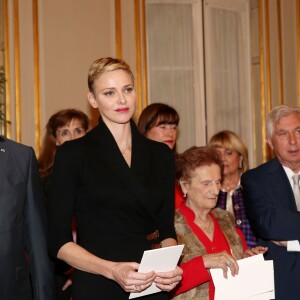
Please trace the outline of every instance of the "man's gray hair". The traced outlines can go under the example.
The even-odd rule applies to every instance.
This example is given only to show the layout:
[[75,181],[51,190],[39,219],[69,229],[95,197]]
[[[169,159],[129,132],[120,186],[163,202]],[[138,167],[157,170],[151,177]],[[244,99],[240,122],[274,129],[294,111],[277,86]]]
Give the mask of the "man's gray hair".
[[267,138],[271,138],[273,134],[275,126],[280,120],[283,116],[284,117],[288,116],[294,113],[296,113],[300,115],[300,108],[298,107],[290,107],[286,105],[280,105],[272,108],[272,109],[268,114],[266,118],[266,136]]

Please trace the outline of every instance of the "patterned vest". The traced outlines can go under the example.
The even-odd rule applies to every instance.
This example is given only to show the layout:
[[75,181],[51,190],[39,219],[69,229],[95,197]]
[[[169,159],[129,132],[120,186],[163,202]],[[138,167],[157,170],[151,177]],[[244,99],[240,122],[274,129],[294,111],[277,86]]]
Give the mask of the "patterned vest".
[[[249,249],[256,247],[257,243],[257,240],[255,235],[250,225],[250,223],[248,217],[246,213],[246,209],[244,201],[243,192],[242,188],[237,188],[233,193],[232,198],[232,202],[233,210],[235,217],[235,222],[237,227],[242,231]],[[227,198],[227,192],[223,191],[220,191],[218,198],[217,207],[221,208],[225,210],[226,210]]]

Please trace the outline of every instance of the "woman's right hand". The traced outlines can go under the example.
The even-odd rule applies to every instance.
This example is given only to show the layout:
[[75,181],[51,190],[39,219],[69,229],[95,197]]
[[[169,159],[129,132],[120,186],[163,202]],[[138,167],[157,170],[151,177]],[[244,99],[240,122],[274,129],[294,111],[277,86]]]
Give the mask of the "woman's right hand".
[[221,252],[212,254],[207,254],[203,255],[203,259],[204,265],[207,269],[212,269],[221,268],[223,271],[223,275],[226,279],[227,277],[228,268],[230,269],[232,276],[234,276],[238,274],[239,267],[235,259],[225,251]]
[[146,289],[151,285],[154,280],[156,275],[154,271],[146,273],[141,273],[137,272],[138,268],[139,268],[139,264],[134,262],[119,262],[115,263],[111,270],[112,274],[112,279],[118,283],[126,292],[140,292]]

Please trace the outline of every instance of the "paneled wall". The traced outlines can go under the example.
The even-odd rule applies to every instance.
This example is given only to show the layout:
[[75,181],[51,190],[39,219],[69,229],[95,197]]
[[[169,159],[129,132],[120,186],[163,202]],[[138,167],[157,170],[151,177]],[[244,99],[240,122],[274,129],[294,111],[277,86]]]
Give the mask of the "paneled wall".
[[266,115],[271,108],[276,105],[285,104],[291,106],[300,106],[300,0],[253,0],[251,3],[251,13],[252,45],[251,49],[252,69],[252,96],[253,114],[252,118],[254,151],[254,165],[258,164],[269,159],[272,155],[265,142],[265,123]]
[[96,59],[103,56],[115,56],[115,10],[114,1],[108,0],[90,0],[86,1],[80,0],[30,0],[26,1],[4,0],[6,4],[6,11],[8,18],[8,43],[6,47],[8,62],[7,74],[9,74],[7,85],[10,92],[9,105],[9,112],[11,124],[8,135],[13,139],[32,146],[38,151],[46,122],[51,115],[58,110],[65,108],[79,108],[91,116],[94,122],[98,115],[97,111],[92,111],[86,100],[87,86],[87,74],[90,64]]
[[[33,146],[38,153],[46,122],[53,113],[62,108],[74,107],[82,110],[91,116],[93,124],[97,122],[98,113],[90,108],[86,100],[87,84],[87,71],[93,60],[105,56],[114,56],[123,57],[131,66],[136,76],[139,99],[137,114],[152,100],[148,98],[149,85],[147,63],[147,48],[154,40],[146,41],[147,27],[145,8],[146,0],[25,0],[0,0],[4,2],[5,29],[6,34],[4,46],[5,50],[7,113],[10,123],[8,127],[8,136],[23,143]],[[240,69],[240,75],[245,70],[250,73],[246,82],[251,89],[247,91],[248,99],[238,99],[250,111],[246,118],[250,134],[246,139],[250,150],[250,158],[253,167],[269,158],[269,153],[264,141],[265,116],[272,106],[283,103],[290,105],[299,105],[300,85],[300,0],[208,0],[204,1],[178,0],[162,0],[171,3],[197,3],[201,16],[193,14],[193,23],[206,34],[214,35],[208,17],[204,13],[210,13],[210,20],[214,22],[214,15],[205,6],[219,4],[223,7],[229,7],[227,16],[235,10],[231,3],[240,3],[241,13],[233,13],[236,23],[245,26],[241,36],[247,49],[243,52],[249,55],[249,68]],[[183,150],[193,142],[200,145],[206,142],[213,130],[223,128],[220,122],[215,128],[214,117],[219,117],[210,110],[209,119],[205,119],[210,105],[218,106],[218,101],[207,104],[208,99],[214,92],[208,93],[206,75],[215,73],[214,56],[222,53],[221,49],[212,50],[214,43],[204,44],[207,37],[193,33],[193,38],[196,46],[193,53],[199,53],[196,63],[198,70],[195,77],[203,87],[197,95],[192,118],[181,124],[180,132],[193,132],[194,138],[180,140],[179,150]],[[159,53],[165,45],[161,43],[153,52]],[[214,76],[210,76],[210,87],[214,86]],[[206,127],[209,122],[212,126],[210,132]],[[209,56],[205,51],[214,51]],[[181,106],[185,108],[183,96]],[[217,95],[222,95],[222,91],[217,91]],[[203,13],[206,19],[202,21]],[[203,29],[203,24],[209,28]],[[185,111],[185,117],[190,113]],[[238,114],[231,114],[233,118]]]

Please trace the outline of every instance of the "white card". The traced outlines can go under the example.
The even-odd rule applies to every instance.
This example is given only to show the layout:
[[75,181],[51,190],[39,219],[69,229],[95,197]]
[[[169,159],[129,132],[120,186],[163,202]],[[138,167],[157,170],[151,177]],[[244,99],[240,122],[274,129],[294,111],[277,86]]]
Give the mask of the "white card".
[[221,300],[262,299],[274,299],[274,278],[273,261],[269,260],[265,261],[262,254],[243,259],[237,261],[239,266],[239,274],[234,277],[231,274],[228,268],[227,279],[223,277],[223,269],[211,269],[210,271],[215,287],[215,300]]
[[[183,249],[185,245],[176,245],[178,246],[173,246],[144,251],[144,253],[139,267],[138,272],[149,272],[153,271],[158,272],[163,272],[170,271],[175,269],[177,265]],[[161,292],[161,290],[157,288],[155,283],[153,282],[151,286],[145,290],[139,293],[131,293],[128,299],[131,299],[159,292]]]

